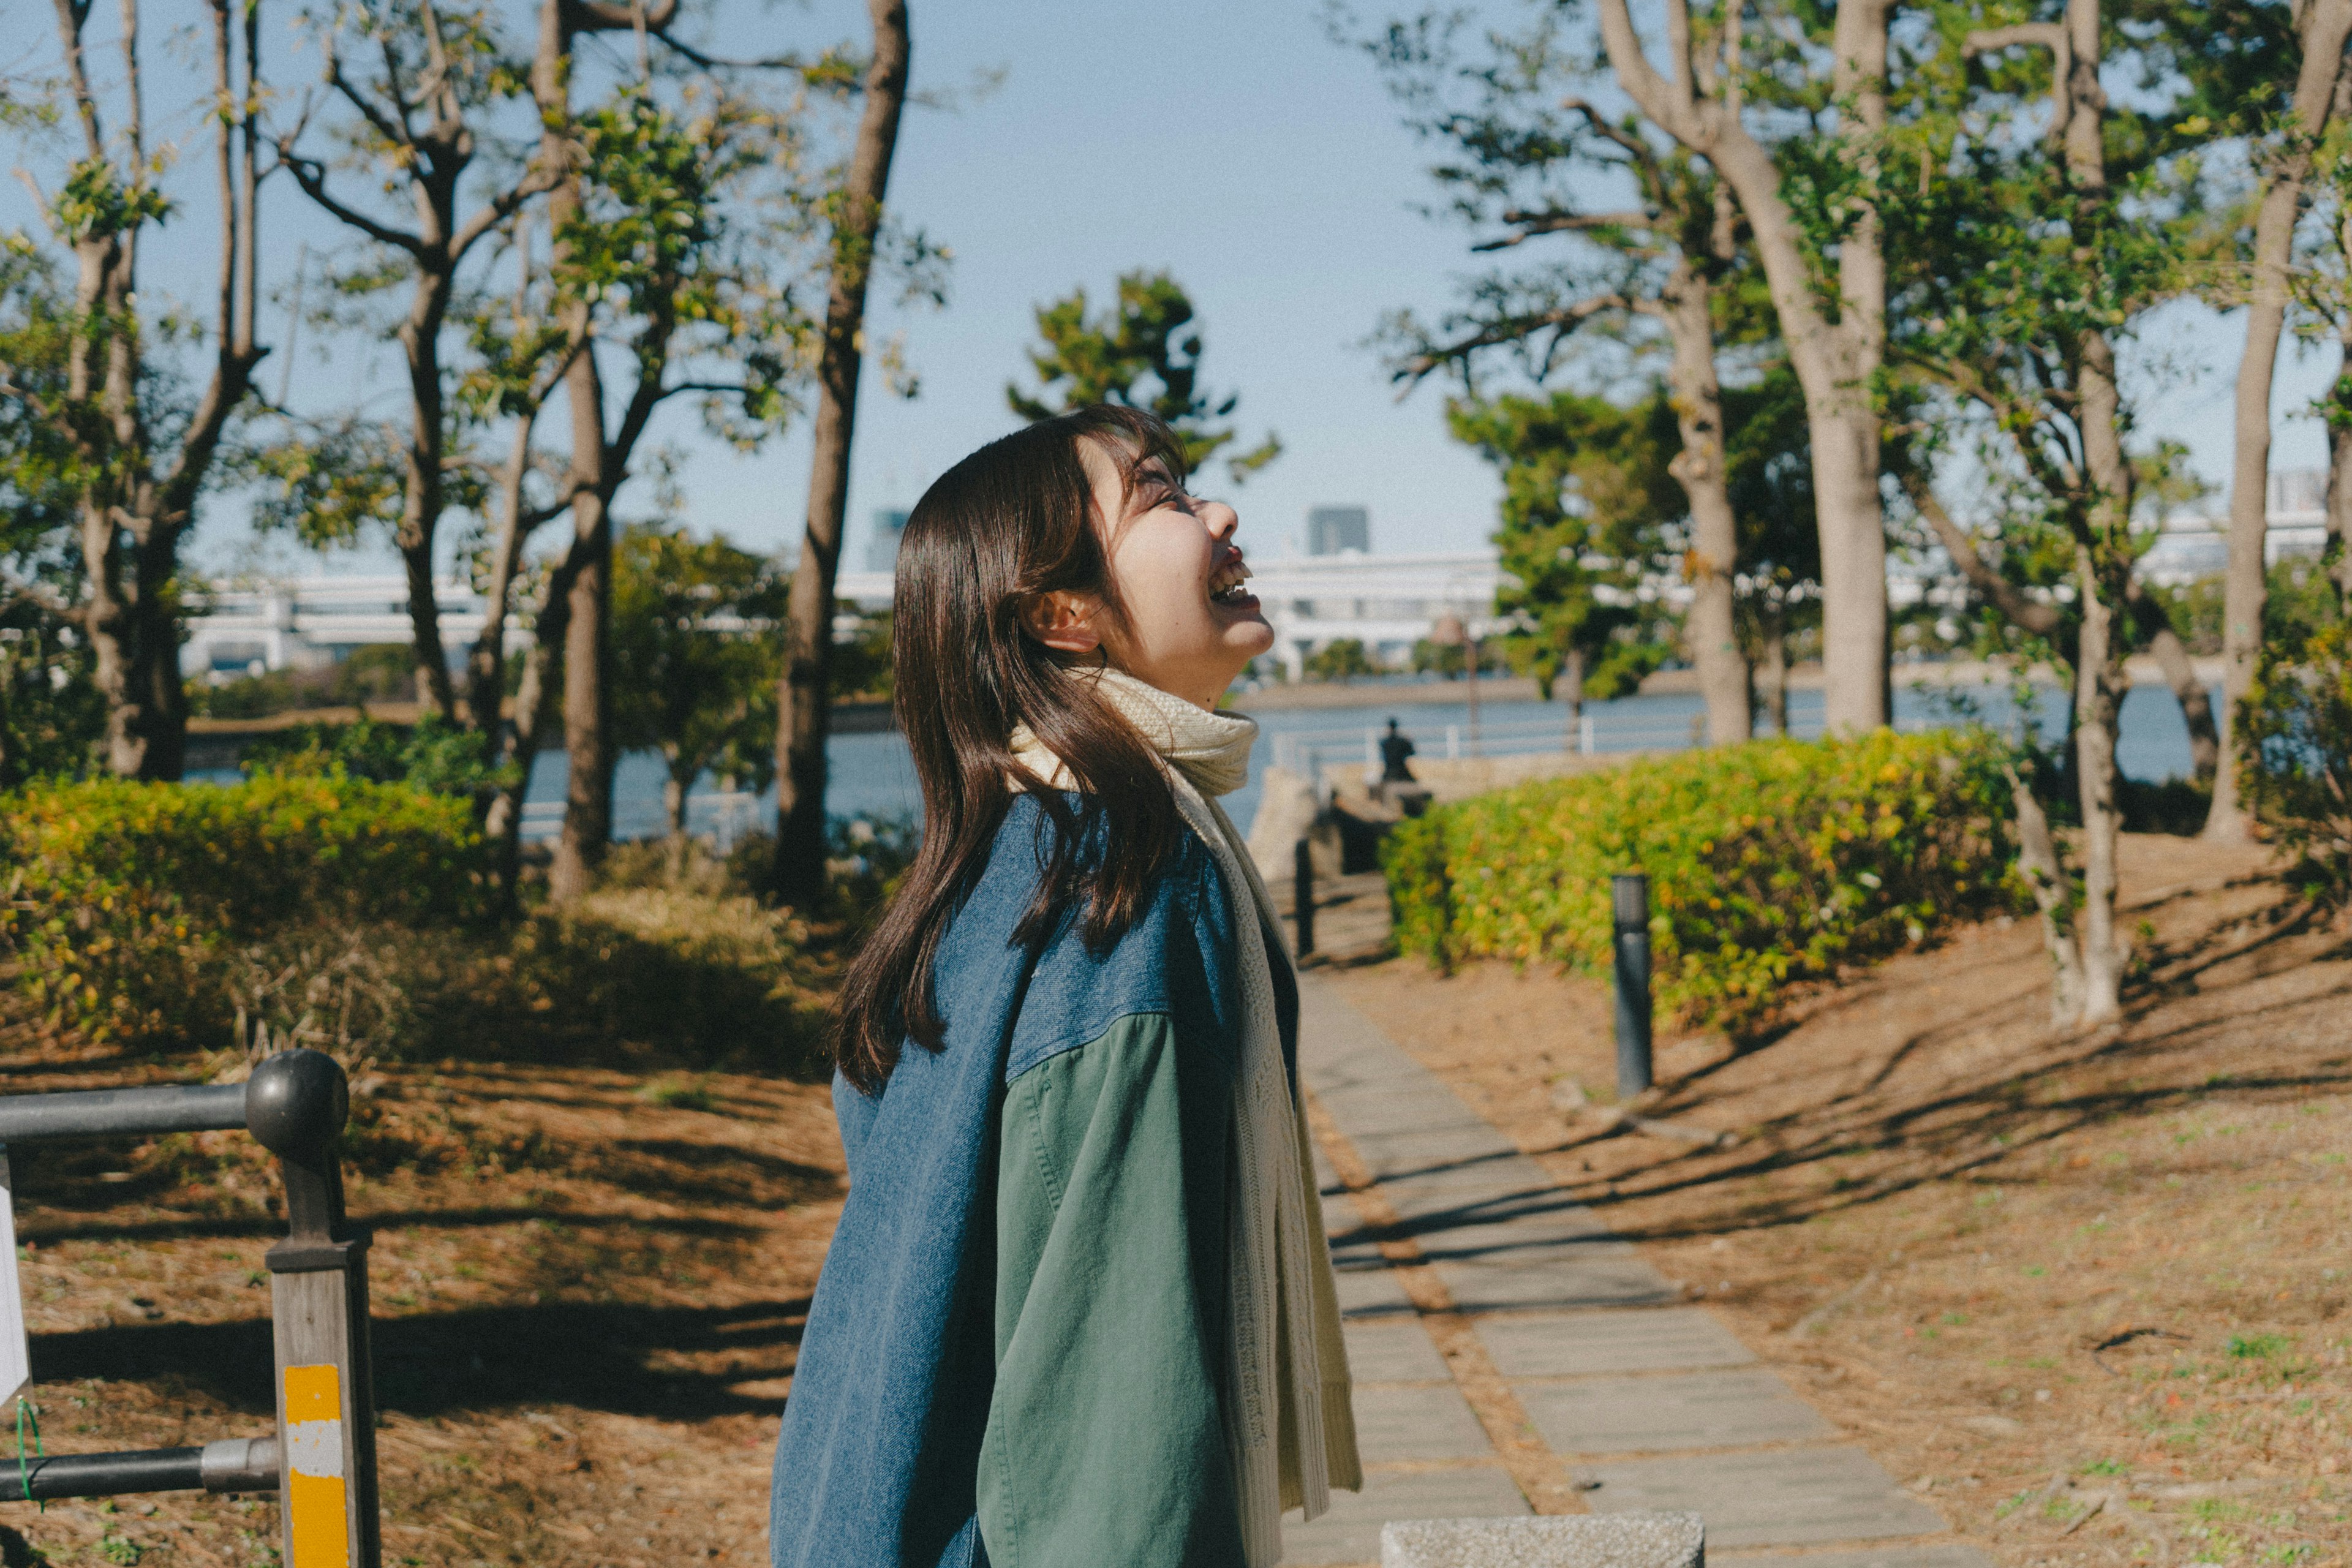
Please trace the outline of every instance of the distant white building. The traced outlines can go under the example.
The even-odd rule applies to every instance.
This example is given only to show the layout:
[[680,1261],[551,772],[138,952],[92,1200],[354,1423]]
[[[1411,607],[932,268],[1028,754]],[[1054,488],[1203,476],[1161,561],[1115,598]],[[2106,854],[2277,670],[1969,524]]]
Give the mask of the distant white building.
[[[1442,615],[1457,615],[1482,638],[1508,629],[1493,606],[1504,576],[1496,550],[1376,555],[1348,541],[1370,539],[1364,508],[1319,508],[1310,514],[1310,543],[1331,542],[1332,549],[1306,556],[1252,560],[1253,586],[1277,634],[1275,656],[1295,679],[1309,656],[1340,638],[1360,641],[1375,663],[1400,668]],[[329,663],[357,647],[409,640],[405,579],[381,577],[309,577],[220,591],[206,614],[192,618],[182,660],[185,672],[227,674]],[[2144,568],[2150,581],[2172,586],[2220,572],[2227,562],[2227,516],[2178,514],[2159,523]],[[2270,479],[2268,550],[2271,560],[2319,553],[2326,541],[2324,469],[2274,471]],[[904,512],[877,512],[865,571],[842,573],[836,589],[839,599],[870,613],[891,604],[896,549]],[[454,656],[480,632],[484,606],[467,584],[451,579],[436,585],[443,635]],[[1900,608],[1926,598],[1958,606],[1967,597],[1962,584],[1904,567],[1889,574],[1889,600]],[[1645,587],[1671,605],[1688,599],[1688,586],[1676,579]],[[528,629],[511,623],[505,637],[509,652],[528,645]],[[854,631],[857,616],[846,613],[836,621],[837,636]],[[1343,516],[1315,534],[1315,518]]]
[[[2265,557],[2271,563],[2295,556],[2317,557],[2326,542],[2326,502],[2327,473],[2324,468],[2275,469],[2267,477]],[[2141,560],[2145,579],[2161,586],[2176,586],[2224,571],[2228,563],[2228,515],[2222,512],[2176,513],[2157,524],[2157,537]]]
[[[330,665],[360,647],[406,643],[412,639],[407,581],[403,575],[357,577],[319,576],[243,584],[214,591],[205,613],[191,617],[180,660],[184,675],[228,675]],[[449,578],[436,584],[441,636],[453,655],[480,635],[485,617],[484,601],[464,582]],[[504,637],[509,653],[529,645],[529,631],[510,623]]]
[[880,509],[871,513],[871,529],[866,545],[866,563],[868,573],[893,574],[897,556],[909,514],[906,510]]
[[1371,549],[1368,509],[1361,506],[1324,506],[1311,509],[1307,517],[1307,553],[1320,557],[1348,553],[1369,554]]

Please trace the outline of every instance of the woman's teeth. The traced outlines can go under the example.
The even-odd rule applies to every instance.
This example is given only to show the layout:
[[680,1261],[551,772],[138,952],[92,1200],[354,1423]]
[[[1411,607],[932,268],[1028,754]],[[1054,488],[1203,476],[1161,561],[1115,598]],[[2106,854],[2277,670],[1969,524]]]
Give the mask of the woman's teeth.
[[1208,596],[1213,602],[1231,604],[1246,596],[1245,584],[1250,574],[1245,568],[1237,565],[1221,570],[1213,580]]

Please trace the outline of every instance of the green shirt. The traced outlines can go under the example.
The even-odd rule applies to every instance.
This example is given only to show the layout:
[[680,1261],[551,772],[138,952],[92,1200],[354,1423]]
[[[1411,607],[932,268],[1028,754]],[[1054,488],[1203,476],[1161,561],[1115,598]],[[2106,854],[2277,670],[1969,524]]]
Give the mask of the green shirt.
[[978,1469],[979,1529],[992,1568],[1240,1568],[1239,1512],[1221,1408],[1227,1355],[1227,1201],[1236,1063],[1231,1041],[1184,1036],[1166,1013],[1123,1016],[1096,1040],[1043,1060],[1010,1083],[1001,1115],[996,1199],[995,1381]]

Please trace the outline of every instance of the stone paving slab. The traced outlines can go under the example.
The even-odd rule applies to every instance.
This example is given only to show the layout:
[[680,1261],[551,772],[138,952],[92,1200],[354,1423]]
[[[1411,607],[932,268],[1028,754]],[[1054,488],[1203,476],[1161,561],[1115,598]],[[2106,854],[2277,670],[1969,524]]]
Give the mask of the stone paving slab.
[[1948,1528],[1937,1513],[1905,1492],[1884,1468],[1857,1448],[1803,1447],[1753,1453],[1628,1461],[1579,1468],[1580,1476],[1601,1484],[1584,1497],[1594,1511],[1696,1510],[1706,1520],[1710,1547],[1790,1545],[1938,1534]]
[[1486,1458],[1493,1455],[1492,1446],[1456,1384],[1447,1383],[1357,1386],[1353,1401],[1360,1454],[1366,1465],[1412,1460]]
[[1434,1269],[1462,1311],[1473,1313],[1529,1310],[1561,1310],[1590,1308],[1664,1305],[1677,1301],[1681,1295],[1646,1260],[1631,1252],[1522,1266],[1454,1262],[1437,1264]]
[[1352,1378],[1358,1385],[1375,1383],[1437,1382],[1451,1384],[1451,1373],[1423,1325],[1416,1319],[1404,1321],[1361,1321],[1344,1323],[1345,1342]]
[[1973,1547],[1950,1544],[1891,1546],[1883,1548],[1801,1554],[1745,1552],[1724,1555],[1711,1553],[1711,1560],[1724,1568],[1995,1568],[1992,1558]]
[[[1354,1375],[1360,1436],[1372,1469],[1365,1496],[1341,1495],[1325,1520],[1285,1526],[1286,1561],[1305,1565],[1375,1563],[1383,1521],[1525,1517],[1529,1513],[1378,1243],[1410,1240],[1467,1316],[1546,1444],[1559,1454],[1660,1454],[1578,1465],[1598,1489],[1583,1495],[1597,1513],[1688,1510],[1705,1516],[1710,1549],[1831,1548],[1748,1558],[1749,1568],[1992,1568],[1972,1549],[1916,1540],[1947,1533],[1946,1522],[1860,1449],[1835,1443],[1836,1432],[1705,1310],[1683,1304],[1681,1290],[1455,1094],[1312,974],[1302,976],[1301,1078],[1368,1167],[1396,1225],[1371,1236],[1322,1151],[1317,1155]],[[1906,1542],[1871,1552],[1854,1547],[1871,1540]]]
[[1458,1185],[1417,1186],[1401,1182],[1382,1192],[1404,1230],[1416,1233],[1465,1226],[1543,1229],[1563,1237],[1607,1236],[1610,1229],[1593,1210],[1549,1186],[1533,1188],[1497,1184],[1489,1189]]
[[1757,1358],[1709,1312],[1695,1306],[1644,1310],[1589,1312],[1566,1315],[1499,1317],[1480,1324],[1478,1331],[1498,1371],[1507,1378],[1585,1376],[1649,1370],[1684,1370],[1748,1365]]
[[1532,1512],[1517,1488],[1499,1467],[1481,1465],[1428,1471],[1370,1471],[1363,1494],[1334,1493],[1331,1510],[1312,1523],[1301,1523],[1296,1515],[1287,1516],[1284,1526],[1285,1568],[1323,1568],[1336,1564],[1371,1564],[1379,1562],[1381,1524],[1395,1519],[1526,1517]]
[[1643,1377],[1597,1378],[1565,1384],[1515,1384],[1514,1390],[1548,1445],[1559,1454],[1653,1451],[1835,1438],[1837,1432],[1770,1371],[1757,1370]]
[[1355,1267],[1339,1266],[1335,1260],[1336,1299],[1344,1321],[1350,1322],[1401,1318],[1417,1319],[1417,1310],[1394,1273],[1383,1261]]
[[1462,1226],[1441,1229],[1404,1228],[1401,1234],[1413,1241],[1425,1260],[1517,1266],[1538,1263],[1573,1264],[1595,1257],[1639,1257],[1633,1244],[1588,1230],[1565,1234],[1558,1225],[1518,1222],[1507,1224]]

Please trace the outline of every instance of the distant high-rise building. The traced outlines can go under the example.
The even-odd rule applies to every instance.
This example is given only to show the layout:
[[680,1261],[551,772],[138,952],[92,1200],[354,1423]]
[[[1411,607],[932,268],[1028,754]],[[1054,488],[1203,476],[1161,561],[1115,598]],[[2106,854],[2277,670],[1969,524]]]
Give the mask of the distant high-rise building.
[[867,544],[866,567],[870,573],[893,573],[901,537],[909,515],[905,510],[880,509],[871,514],[872,528]]
[[1327,506],[1311,509],[1307,519],[1308,553],[1312,555],[1334,555],[1348,552],[1370,553],[1369,510],[1361,506]]

